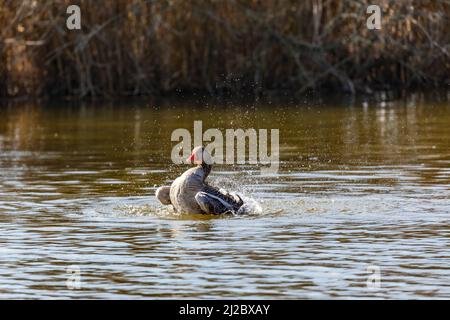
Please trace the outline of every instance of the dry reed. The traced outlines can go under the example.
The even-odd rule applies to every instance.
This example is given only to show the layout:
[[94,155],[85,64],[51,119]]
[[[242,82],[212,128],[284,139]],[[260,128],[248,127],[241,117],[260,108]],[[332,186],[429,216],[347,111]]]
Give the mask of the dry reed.
[[[244,93],[255,95],[274,93],[298,94],[312,88],[328,88],[350,92],[370,92],[375,89],[408,88],[415,86],[433,86],[444,87],[449,85],[450,55],[449,26],[450,0],[406,0],[402,1],[334,0],[132,0],[98,1],[0,0],[0,96],[76,96],[157,95],[176,92],[208,92],[216,95]],[[66,28],[66,7],[71,4],[79,4],[82,11],[82,31],[71,31]],[[369,3],[381,5],[382,11],[382,30],[368,30],[365,25],[367,17],[366,10]]]

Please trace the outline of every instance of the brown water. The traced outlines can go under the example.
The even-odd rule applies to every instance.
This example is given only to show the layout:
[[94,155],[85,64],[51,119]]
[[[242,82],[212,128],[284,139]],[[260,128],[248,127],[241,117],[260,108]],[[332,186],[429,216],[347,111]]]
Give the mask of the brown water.
[[[382,103],[354,101],[328,103],[223,105],[219,104],[129,102],[125,103],[76,105],[61,102],[47,106],[35,103],[3,104],[0,110],[0,298],[369,298],[450,298],[450,105],[439,97],[428,99],[412,96],[406,99]],[[177,128],[193,129],[193,120],[203,120],[203,128],[280,128],[281,165],[278,174],[261,176],[257,167],[248,165],[213,168],[212,183],[240,193],[260,209],[247,216],[208,217],[204,216],[179,216],[158,203],[153,194],[156,187],[169,182],[188,166],[170,164],[171,132]],[[67,285],[68,269],[80,270],[80,289],[70,289]],[[370,274],[367,268],[380,271],[380,287],[367,287],[366,282]]]

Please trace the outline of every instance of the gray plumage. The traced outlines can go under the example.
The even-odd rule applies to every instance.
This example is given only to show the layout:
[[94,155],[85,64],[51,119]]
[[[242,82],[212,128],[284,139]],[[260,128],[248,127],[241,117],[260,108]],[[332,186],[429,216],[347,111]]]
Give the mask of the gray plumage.
[[171,203],[176,211],[180,213],[204,213],[197,202],[195,197],[198,192],[202,190],[204,183],[204,172],[202,166],[197,166],[186,171],[179,177],[174,180],[170,188],[170,199]]
[[[174,180],[170,187],[166,186],[161,187],[156,190],[156,196],[161,203],[166,205],[170,204],[174,207],[175,211],[180,213],[203,214],[212,214],[237,213],[244,203],[238,195],[233,195],[223,190],[210,185],[205,181],[211,170],[211,165],[205,163],[202,158],[199,165],[186,171],[179,177]],[[193,155],[199,152],[204,152],[204,149],[194,148]]]

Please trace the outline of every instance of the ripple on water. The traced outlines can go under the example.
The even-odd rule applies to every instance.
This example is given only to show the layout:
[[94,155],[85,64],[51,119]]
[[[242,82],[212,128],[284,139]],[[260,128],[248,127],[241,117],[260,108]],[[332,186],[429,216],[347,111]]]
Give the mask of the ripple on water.
[[[254,166],[216,167],[210,178],[211,183],[241,194],[252,209],[252,214],[231,216],[181,215],[158,203],[153,194],[157,186],[168,183],[186,167],[168,166],[170,154],[161,155],[161,149],[171,151],[164,138],[181,125],[169,113],[148,108],[66,108],[37,109],[43,115],[33,120],[25,108],[0,109],[7,126],[0,125],[0,277],[0,298],[290,298],[450,298],[449,164],[448,153],[442,139],[448,136],[448,109],[408,108],[400,104],[395,107],[384,106],[394,118],[381,122],[376,108],[322,108],[319,116],[315,108],[287,111],[286,123],[282,123],[269,111],[261,110],[244,120],[247,126],[280,126],[283,161],[278,174],[264,175]],[[81,270],[81,290],[70,290],[66,284],[71,270]],[[207,113],[175,110],[187,121],[204,118],[216,123]],[[380,288],[367,288],[367,280],[374,270],[380,271]],[[234,113],[225,113],[219,127],[237,120]],[[36,124],[29,126],[15,120],[17,115]],[[50,139],[49,132],[59,132],[60,139]],[[29,135],[26,128],[42,128]],[[263,122],[259,114],[270,122]]]

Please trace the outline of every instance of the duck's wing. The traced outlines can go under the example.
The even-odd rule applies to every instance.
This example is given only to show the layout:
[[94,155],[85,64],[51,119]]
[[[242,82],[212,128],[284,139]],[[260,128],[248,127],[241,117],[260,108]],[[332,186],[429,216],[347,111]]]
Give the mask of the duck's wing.
[[233,195],[222,189],[206,184],[202,187],[201,191],[203,195],[203,201],[209,201],[209,207],[215,211],[210,213],[223,213],[228,211],[232,212],[236,212],[243,204],[243,200],[237,195]]

